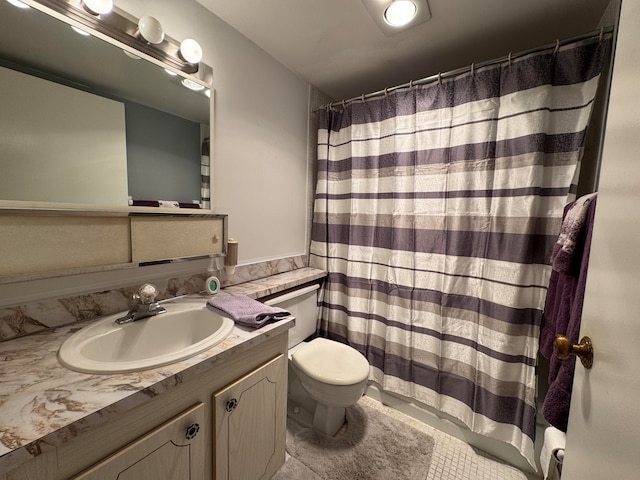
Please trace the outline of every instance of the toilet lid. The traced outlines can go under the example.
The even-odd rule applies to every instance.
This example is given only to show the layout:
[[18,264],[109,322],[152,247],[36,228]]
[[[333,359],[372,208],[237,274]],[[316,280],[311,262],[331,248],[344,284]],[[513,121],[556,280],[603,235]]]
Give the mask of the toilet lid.
[[316,338],[301,348],[295,351],[291,358],[294,365],[311,378],[324,383],[334,385],[352,385],[367,379],[369,372],[369,364],[365,357],[353,348],[347,345],[323,338]]

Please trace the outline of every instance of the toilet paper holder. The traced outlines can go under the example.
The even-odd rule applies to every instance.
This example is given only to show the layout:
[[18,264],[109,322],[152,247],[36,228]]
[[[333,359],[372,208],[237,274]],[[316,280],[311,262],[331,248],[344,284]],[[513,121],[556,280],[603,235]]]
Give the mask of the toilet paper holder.
[[579,344],[573,344],[568,337],[561,335],[557,335],[553,347],[554,354],[561,360],[567,359],[571,355],[576,355],[580,360],[583,366],[587,369],[591,368],[593,364],[593,347],[591,339],[587,336],[585,336],[581,339]]

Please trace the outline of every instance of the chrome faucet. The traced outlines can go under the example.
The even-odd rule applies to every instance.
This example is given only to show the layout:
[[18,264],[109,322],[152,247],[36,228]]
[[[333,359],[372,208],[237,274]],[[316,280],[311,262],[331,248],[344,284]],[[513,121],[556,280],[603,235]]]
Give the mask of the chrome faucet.
[[158,289],[153,284],[145,283],[139,288],[137,293],[133,295],[133,299],[139,302],[132,306],[124,317],[119,318],[114,322],[120,325],[167,312],[165,311],[167,310],[154,300],[158,294]]

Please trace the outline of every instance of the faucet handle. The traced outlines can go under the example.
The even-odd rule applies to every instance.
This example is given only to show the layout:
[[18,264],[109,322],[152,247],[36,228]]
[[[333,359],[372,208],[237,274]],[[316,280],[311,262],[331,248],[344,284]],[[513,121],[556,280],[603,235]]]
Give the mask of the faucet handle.
[[133,295],[133,298],[143,304],[150,304],[154,302],[156,297],[159,293],[157,287],[149,283],[145,283],[139,288],[137,293]]

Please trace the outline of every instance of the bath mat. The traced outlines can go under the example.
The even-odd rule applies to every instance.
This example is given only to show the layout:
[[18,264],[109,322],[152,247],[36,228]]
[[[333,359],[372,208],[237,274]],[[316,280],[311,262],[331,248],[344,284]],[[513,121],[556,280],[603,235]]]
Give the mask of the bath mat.
[[[333,437],[327,436],[305,427],[289,425],[287,435],[287,451],[292,456],[274,478],[278,480],[298,480],[302,478],[317,478],[321,480],[423,480],[427,478],[434,444],[433,437],[360,402],[347,410],[347,424]],[[300,468],[307,468],[316,475],[300,476]],[[296,473],[289,473],[289,462],[294,463]]]

